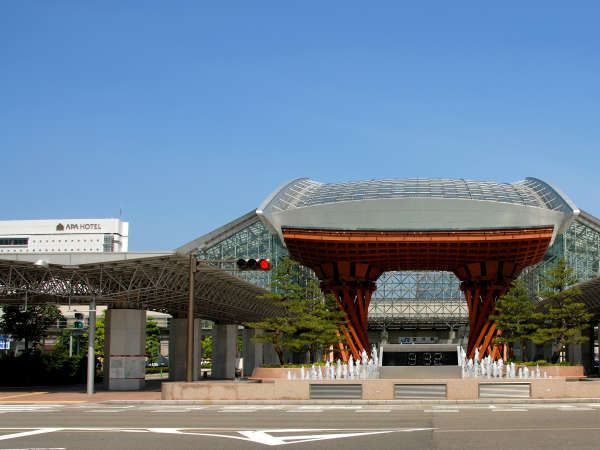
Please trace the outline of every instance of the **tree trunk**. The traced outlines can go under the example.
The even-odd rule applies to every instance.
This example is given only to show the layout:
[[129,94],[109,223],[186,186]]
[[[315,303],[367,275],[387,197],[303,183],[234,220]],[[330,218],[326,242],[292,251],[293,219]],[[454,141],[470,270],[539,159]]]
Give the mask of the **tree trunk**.
[[524,362],[526,362],[528,361],[528,357],[527,344],[525,340],[521,340],[520,343],[521,343],[522,357]]
[[513,351],[513,344],[508,342],[503,344],[506,346],[506,360],[512,360],[514,352]]
[[315,363],[317,360],[317,354],[318,350],[316,345],[314,344],[309,347],[310,361],[308,362],[313,363]]
[[284,354],[282,350],[279,346],[275,346],[274,344],[274,349],[279,358],[280,362],[281,365],[285,364],[285,359]]

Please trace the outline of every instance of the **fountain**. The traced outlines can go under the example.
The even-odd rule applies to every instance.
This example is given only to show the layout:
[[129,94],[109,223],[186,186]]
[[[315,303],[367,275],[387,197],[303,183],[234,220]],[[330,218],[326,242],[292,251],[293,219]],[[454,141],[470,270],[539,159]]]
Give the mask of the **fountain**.
[[[310,368],[300,367],[299,379],[304,380],[352,380],[379,379],[382,365],[377,348],[373,344],[370,355],[363,349],[360,358],[354,359],[351,354],[346,365],[339,359],[335,362],[326,361],[324,366],[317,366],[313,363]],[[516,367],[514,362],[506,363],[503,359],[493,360],[489,355],[479,360],[479,352],[476,348],[474,359],[466,359],[466,353],[460,345],[456,347],[458,365],[460,369],[459,374],[464,378],[511,379],[550,378],[545,370],[542,370],[538,364],[534,367]],[[297,373],[287,370],[287,380],[293,380],[297,379]]]

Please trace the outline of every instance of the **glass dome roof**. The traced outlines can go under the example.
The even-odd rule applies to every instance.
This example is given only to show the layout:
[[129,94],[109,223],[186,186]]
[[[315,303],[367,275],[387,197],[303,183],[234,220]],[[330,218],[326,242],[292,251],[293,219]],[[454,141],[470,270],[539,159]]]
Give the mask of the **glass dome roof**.
[[376,199],[407,198],[445,198],[490,201],[542,208],[572,213],[576,208],[565,195],[547,183],[532,177],[515,183],[486,182],[458,179],[426,179],[420,178],[371,180],[325,184],[305,178],[301,178],[292,181],[281,187],[265,201],[263,210],[280,211],[330,203]]

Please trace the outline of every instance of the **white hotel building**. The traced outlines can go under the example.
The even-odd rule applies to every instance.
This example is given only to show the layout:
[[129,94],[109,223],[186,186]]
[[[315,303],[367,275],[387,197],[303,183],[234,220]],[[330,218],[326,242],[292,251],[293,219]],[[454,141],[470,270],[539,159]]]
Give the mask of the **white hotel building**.
[[[115,253],[128,251],[128,235],[129,223],[116,218],[106,219],[56,219],[34,220],[0,220],[0,255],[10,253],[32,254],[57,253]],[[61,306],[60,308],[67,321],[69,327],[72,327],[75,312],[82,312],[86,320],[88,316],[88,306],[73,304],[69,306]],[[160,328],[165,328],[169,315],[153,312],[149,314],[159,323]],[[59,331],[51,328],[45,347],[47,351],[53,347],[55,340],[54,334]],[[97,312],[101,314],[105,307],[100,305]],[[163,344],[163,353],[167,353],[167,345]],[[18,344],[17,349],[22,348]]]
[[115,218],[108,219],[62,219],[40,220],[6,220],[0,221],[0,254],[5,253],[84,253],[107,252],[128,252],[128,233],[129,223]]

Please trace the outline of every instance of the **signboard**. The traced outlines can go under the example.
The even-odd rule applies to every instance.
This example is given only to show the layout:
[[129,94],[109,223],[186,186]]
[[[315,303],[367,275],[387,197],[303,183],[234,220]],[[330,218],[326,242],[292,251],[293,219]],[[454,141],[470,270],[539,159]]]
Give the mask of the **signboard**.
[[382,354],[382,366],[435,366],[458,365],[458,357],[456,347],[450,350],[444,344],[442,347],[429,345],[412,344],[399,346],[402,347],[391,351],[384,351]]
[[385,344],[380,347],[380,355],[381,365],[380,374],[381,378],[461,378],[463,369],[458,365],[458,346],[450,344]]
[[145,378],[145,356],[110,356],[110,370],[109,375],[111,379],[124,379],[133,378],[137,379],[141,378]]

